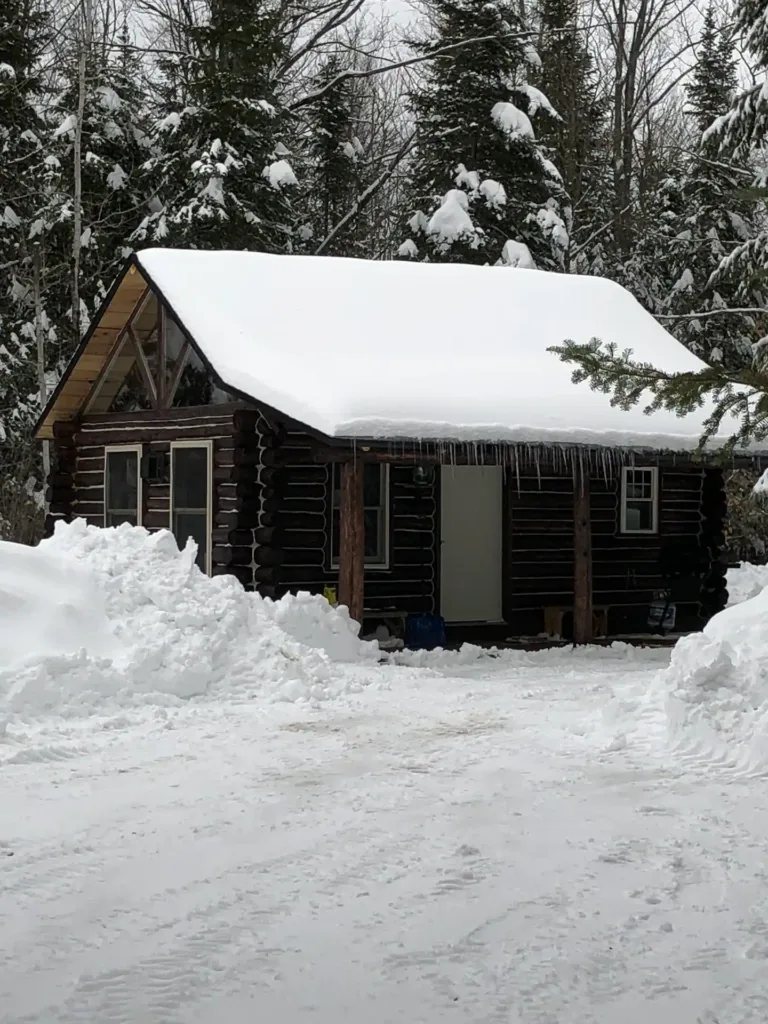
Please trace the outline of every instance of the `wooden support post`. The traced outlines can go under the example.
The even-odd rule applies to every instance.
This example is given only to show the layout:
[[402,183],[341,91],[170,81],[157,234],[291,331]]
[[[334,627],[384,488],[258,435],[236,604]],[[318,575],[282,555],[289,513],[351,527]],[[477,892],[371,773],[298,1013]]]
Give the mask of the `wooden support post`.
[[364,463],[357,458],[344,463],[341,468],[340,533],[338,602],[348,607],[351,618],[362,625],[364,601]]
[[593,638],[592,551],[590,499],[590,485],[588,472],[579,462],[574,469],[574,591],[573,614],[573,635],[574,643],[579,644],[590,643]]

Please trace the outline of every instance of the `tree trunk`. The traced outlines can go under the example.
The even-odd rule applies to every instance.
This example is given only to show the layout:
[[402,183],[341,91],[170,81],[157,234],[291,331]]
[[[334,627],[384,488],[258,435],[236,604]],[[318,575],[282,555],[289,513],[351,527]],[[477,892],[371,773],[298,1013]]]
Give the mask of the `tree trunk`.
[[[48,398],[45,359],[44,315],[42,297],[41,251],[39,247],[34,251],[33,262],[33,282],[35,317],[35,330],[37,373],[41,410],[45,408]],[[42,441],[42,449],[43,470],[46,486],[49,480],[51,472],[50,443],[47,439]],[[46,500],[45,512],[48,511]]]
[[593,638],[592,570],[591,518],[590,509],[590,487],[589,476],[580,462],[574,470],[574,591],[573,614],[573,635],[574,643],[579,644],[589,643]]
[[362,625],[364,601],[364,463],[358,459],[343,463],[341,477],[339,587],[338,596],[339,603],[348,607],[351,618]]
[[87,63],[92,41],[93,19],[91,0],[80,0],[78,36],[77,108],[73,144],[73,229],[72,252],[72,321],[74,342],[78,345],[81,335],[80,299],[79,281],[83,226],[82,215],[82,158],[83,124],[87,82]]

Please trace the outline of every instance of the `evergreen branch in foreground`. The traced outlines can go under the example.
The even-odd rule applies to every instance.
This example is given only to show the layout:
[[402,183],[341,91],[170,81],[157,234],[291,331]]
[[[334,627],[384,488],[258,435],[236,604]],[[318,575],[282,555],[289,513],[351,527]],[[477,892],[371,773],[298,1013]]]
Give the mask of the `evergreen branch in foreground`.
[[699,370],[680,372],[661,371],[651,364],[633,359],[631,349],[619,351],[618,346],[593,339],[589,344],[577,344],[571,340],[548,349],[573,366],[572,380],[574,384],[588,383],[592,389],[610,396],[611,405],[627,410],[643,403],[646,415],[664,408],[682,417],[709,403],[713,409],[705,420],[698,450],[702,450],[715,437],[720,438],[725,430],[726,441],[721,445],[720,455],[727,458],[737,449],[768,437],[768,371],[758,364],[747,369],[729,370],[723,367],[705,366]]

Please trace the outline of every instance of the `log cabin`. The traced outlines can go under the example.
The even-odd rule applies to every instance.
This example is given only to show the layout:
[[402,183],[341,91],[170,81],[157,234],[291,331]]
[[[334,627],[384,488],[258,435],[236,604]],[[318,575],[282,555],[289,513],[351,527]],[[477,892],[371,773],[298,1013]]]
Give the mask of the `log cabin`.
[[53,445],[47,528],[78,516],[101,528],[127,523],[173,531],[180,544],[194,538],[200,570],[210,574],[232,574],[245,586],[273,599],[300,590],[334,593],[366,631],[384,623],[395,632],[411,615],[442,615],[451,641],[497,642],[521,638],[594,639],[648,634],[654,601],[675,606],[675,632],[698,629],[726,603],[723,524],[726,508],[722,467],[695,454],[707,409],[680,419],[664,409],[649,415],[615,408],[604,395],[572,382],[570,369],[547,349],[568,339],[614,341],[662,369],[681,370],[701,365],[618,285],[606,280],[515,269],[218,252],[149,249],[130,256],[42,412],[35,434]]

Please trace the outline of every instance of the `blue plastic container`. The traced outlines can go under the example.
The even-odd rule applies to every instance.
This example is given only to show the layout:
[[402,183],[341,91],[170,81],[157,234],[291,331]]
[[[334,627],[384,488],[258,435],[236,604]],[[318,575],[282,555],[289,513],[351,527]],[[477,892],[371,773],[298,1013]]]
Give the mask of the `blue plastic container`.
[[438,647],[447,647],[445,621],[441,616],[425,613],[417,615],[410,615],[406,618],[405,629],[405,645],[412,649],[422,649],[431,650]]

